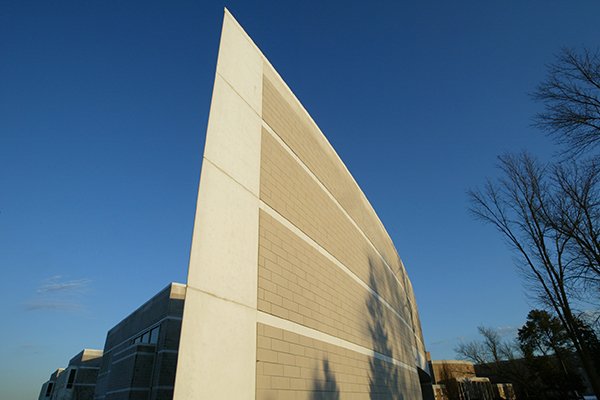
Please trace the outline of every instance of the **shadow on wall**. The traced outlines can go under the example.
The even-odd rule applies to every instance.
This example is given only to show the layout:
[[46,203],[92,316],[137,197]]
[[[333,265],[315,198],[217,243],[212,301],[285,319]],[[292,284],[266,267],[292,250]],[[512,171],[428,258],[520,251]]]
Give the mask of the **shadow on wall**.
[[323,361],[323,379],[316,375],[313,378],[313,384],[311,400],[340,400],[340,392],[334,374],[330,368],[328,359],[326,357]]
[[[398,330],[395,325],[399,323],[397,318],[389,318],[389,312],[381,302],[373,294],[369,294],[366,303],[367,309],[369,313],[369,332],[371,337],[373,350],[378,353],[383,354],[389,357],[394,357],[393,347],[390,341],[390,337],[394,337],[393,333]],[[371,400],[402,400],[401,384],[398,374],[398,369],[395,365],[378,358],[373,357],[370,362],[370,380],[369,387]],[[387,284],[385,276],[378,280],[375,276],[375,272],[373,261],[369,258],[369,285],[375,293],[380,293],[381,285],[377,282]]]

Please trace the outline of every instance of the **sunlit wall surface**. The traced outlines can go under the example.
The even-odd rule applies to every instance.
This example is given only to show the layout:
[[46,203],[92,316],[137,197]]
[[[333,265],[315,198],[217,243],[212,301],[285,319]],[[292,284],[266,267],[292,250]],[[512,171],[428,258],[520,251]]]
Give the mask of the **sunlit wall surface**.
[[417,367],[426,370],[425,351],[413,290],[393,243],[371,205],[319,128],[272,66],[229,13],[225,13],[203,163],[192,246],[175,389],[175,400],[202,398],[312,399],[322,395],[356,399],[392,398],[421,399]]

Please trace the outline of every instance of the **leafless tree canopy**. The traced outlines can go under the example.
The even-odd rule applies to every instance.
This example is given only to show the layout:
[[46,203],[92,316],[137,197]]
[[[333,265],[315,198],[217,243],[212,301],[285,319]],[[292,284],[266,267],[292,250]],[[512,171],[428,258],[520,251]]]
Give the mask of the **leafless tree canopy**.
[[589,292],[596,298],[600,297],[600,187],[600,166],[596,161],[592,160],[585,162],[572,162],[568,164],[559,164],[553,168],[551,180],[554,192],[552,206],[547,217],[552,227],[571,239],[567,250],[574,261],[571,269],[575,271],[575,275],[586,284],[584,291]]
[[482,364],[497,363],[504,361],[513,360],[515,357],[515,346],[512,342],[503,341],[499,333],[492,328],[480,326],[478,330],[484,341],[474,341],[459,343],[454,350],[459,358],[473,362],[475,364]]
[[[536,116],[535,123],[563,146],[564,161],[547,164],[541,163],[526,153],[499,157],[500,179],[487,182],[481,189],[469,192],[472,214],[477,218],[496,227],[518,256],[519,266],[534,297],[557,316],[564,328],[587,374],[596,394],[600,399],[600,377],[590,356],[589,342],[579,320],[583,307],[599,309],[600,292],[600,156],[594,151],[600,143],[600,52],[576,51],[564,49],[548,69],[548,75],[533,94],[534,99],[544,104],[544,110]],[[497,340],[493,333],[483,330],[484,348],[490,351],[494,360],[501,354],[494,346]],[[469,350],[478,350],[474,344]]]
[[468,342],[463,342],[458,344],[454,350],[458,357],[462,359],[467,360],[476,364],[483,364],[487,363],[491,361],[486,350],[484,344],[478,341],[472,341]]
[[570,49],[564,49],[555,63],[549,66],[549,74],[546,80],[541,83],[533,94],[533,98],[544,104],[545,110],[537,115],[535,121],[536,125],[548,133],[559,143],[565,145],[565,153],[571,155],[580,154],[597,146],[600,142],[600,52],[585,51],[578,53]]
[[594,367],[577,321],[576,303],[598,299],[598,282],[600,267],[600,255],[598,239],[598,219],[600,212],[597,202],[599,170],[595,164],[573,161],[569,164],[545,165],[525,153],[518,155],[507,155],[499,158],[502,178],[495,182],[489,181],[482,189],[470,192],[471,210],[474,216],[496,227],[519,257],[521,270],[525,276],[530,287],[539,301],[554,311],[567,331],[594,387],[596,393],[600,394],[600,381]]

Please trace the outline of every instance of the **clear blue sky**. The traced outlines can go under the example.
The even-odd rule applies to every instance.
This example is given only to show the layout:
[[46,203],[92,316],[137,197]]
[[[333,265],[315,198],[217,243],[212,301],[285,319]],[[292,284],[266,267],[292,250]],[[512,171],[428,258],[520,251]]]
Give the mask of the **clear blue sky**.
[[389,231],[405,263],[416,292],[426,341],[434,358],[452,358],[457,340],[474,338],[477,325],[484,324],[510,333],[521,324],[532,305],[525,296],[510,255],[497,233],[468,216],[465,191],[494,175],[496,154],[526,149],[547,158],[555,149],[547,139],[530,127],[531,117],[539,107],[527,95],[544,76],[545,66],[563,45],[598,48],[600,3],[593,1],[556,1],[302,2],[116,1],[4,1],[0,1],[0,266],[3,278],[0,282],[0,399],[32,399],[48,375],[84,347],[102,348],[107,330],[170,281],[185,281],[198,181],[223,9],[228,7],[292,88],[325,133],[364,190]]

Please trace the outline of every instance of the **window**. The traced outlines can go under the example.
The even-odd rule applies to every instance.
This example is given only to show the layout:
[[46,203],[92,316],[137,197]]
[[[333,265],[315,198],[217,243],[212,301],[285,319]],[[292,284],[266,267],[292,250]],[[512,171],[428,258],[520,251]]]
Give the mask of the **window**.
[[45,397],[49,397],[51,396],[54,385],[54,382],[49,382],[46,389]]
[[148,343],[154,344],[158,343],[159,331],[159,327],[154,327],[150,332],[150,342]]
[[67,389],[71,389],[73,386],[75,380],[76,372],[77,374],[77,369],[71,369],[69,374],[67,383],[66,387]]
[[134,344],[143,343],[154,344],[158,343],[159,333],[160,329],[160,325],[150,330],[143,333],[132,340],[133,345]]

